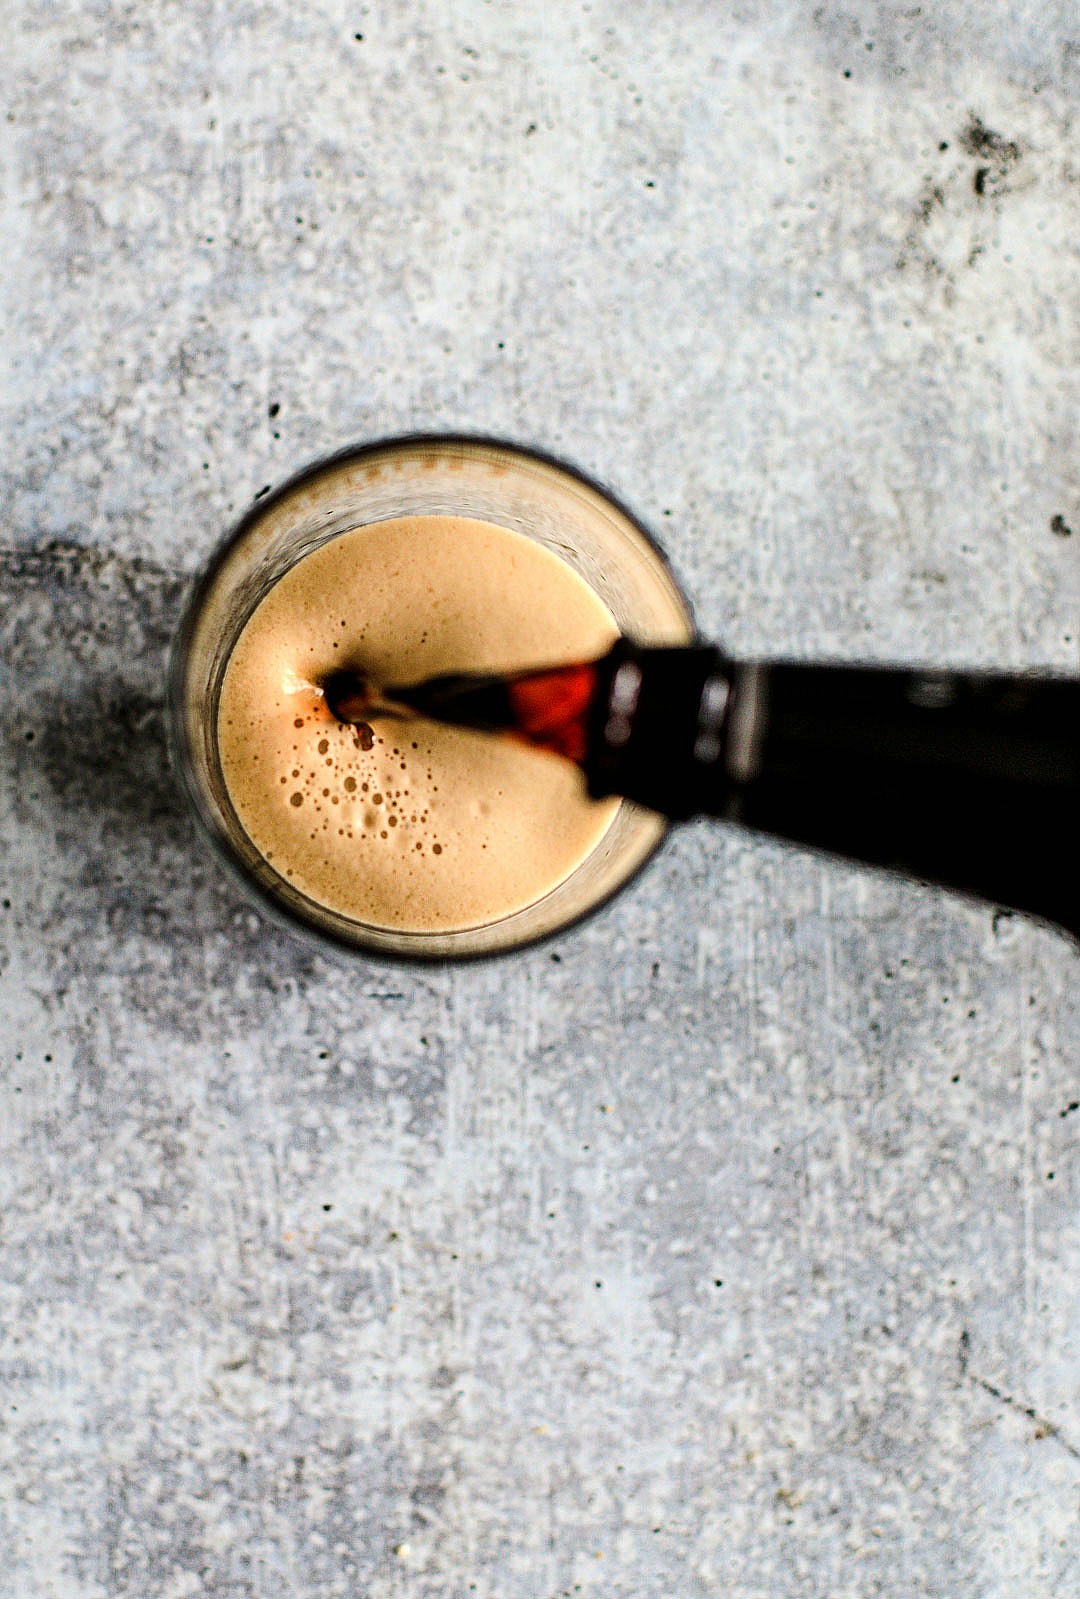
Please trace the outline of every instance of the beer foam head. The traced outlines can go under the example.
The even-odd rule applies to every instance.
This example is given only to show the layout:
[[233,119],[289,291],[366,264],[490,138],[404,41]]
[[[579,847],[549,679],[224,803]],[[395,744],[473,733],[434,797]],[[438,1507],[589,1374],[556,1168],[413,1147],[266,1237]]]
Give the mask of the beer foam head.
[[432,723],[373,719],[368,735],[333,718],[319,684],[345,666],[387,682],[409,682],[451,671],[507,671],[601,655],[618,635],[614,620],[596,594],[560,557],[524,536],[472,518],[405,517],[349,531],[304,557],[278,581],[249,618],[234,648],[223,679],[217,730],[223,773],[236,813],[256,848],[282,877],[319,903],[369,925],[413,931],[447,930],[488,923],[536,901],[558,884],[591,852],[609,826],[619,802],[593,802],[572,764],[511,742]]

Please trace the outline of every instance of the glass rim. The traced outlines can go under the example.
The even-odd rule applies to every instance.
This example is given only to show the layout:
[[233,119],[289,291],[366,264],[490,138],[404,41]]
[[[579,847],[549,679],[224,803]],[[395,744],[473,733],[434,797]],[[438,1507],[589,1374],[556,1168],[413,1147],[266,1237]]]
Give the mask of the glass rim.
[[[285,906],[247,867],[211,815],[192,776],[193,765],[183,703],[186,661],[203,606],[233,550],[270,510],[326,472],[376,456],[418,449],[488,449],[551,469],[601,497],[636,532],[667,579],[691,637],[697,634],[693,608],[661,544],[630,507],[603,482],[553,452],[490,433],[459,431],[416,431],[349,444],[309,462],[269,491],[260,495],[222,535],[190,582],[169,650],[166,680],[166,724],[169,761],[212,856],[248,900],[277,927],[328,955],[408,967],[454,966],[495,961],[551,942],[582,926],[638,880],[657,857],[670,835],[672,823],[664,818],[655,842],[619,882],[551,929],[524,933],[497,948],[456,951],[372,947],[326,926],[316,926]],[[398,938],[428,939],[431,933],[393,930]],[[357,921],[357,927],[375,932],[390,931]]]

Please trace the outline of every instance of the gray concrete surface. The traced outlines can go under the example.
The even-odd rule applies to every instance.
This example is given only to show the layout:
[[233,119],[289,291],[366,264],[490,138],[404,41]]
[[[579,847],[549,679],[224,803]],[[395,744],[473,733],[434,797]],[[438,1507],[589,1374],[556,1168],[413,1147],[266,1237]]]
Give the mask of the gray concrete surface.
[[1080,146],[1080,23],[1070,3],[740,4],[247,3],[133,5],[13,0],[4,36],[0,884],[3,1036],[0,1126],[0,1593],[13,1599],[347,1596],[425,1599],[735,1595],[740,1599],[1065,1599],[1080,1592],[1080,953],[1044,928],[709,828],[686,828],[632,893],[562,944],[492,967],[424,973],[333,965],[263,926],[203,858],[162,755],[161,662],[184,579],[259,488],[346,440],[420,425],[489,428],[565,452],[615,485],[661,533],[708,629],[743,650],[1076,667],[1080,621]]

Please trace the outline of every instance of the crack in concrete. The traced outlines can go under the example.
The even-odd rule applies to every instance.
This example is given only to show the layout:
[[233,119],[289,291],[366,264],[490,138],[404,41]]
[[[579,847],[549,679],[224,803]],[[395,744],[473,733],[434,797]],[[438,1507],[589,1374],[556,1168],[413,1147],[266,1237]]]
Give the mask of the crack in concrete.
[[186,581],[184,576],[146,557],[127,555],[95,545],[84,545],[72,540],[56,538],[44,544],[25,546],[5,544],[0,546],[0,578],[30,580],[59,575],[71,576],[86,575],[98,578],[114,568],[129,576],[149,578],[182,584]]
[[960,1335],[958,1356],[961,1377],[969,1381],[1006,1407],[1024,1416],[1035,1424],[1035,1439],[1050,1438],[1057,1442],[1061,1448],[1073,1458],[1080,1461],[1080,1448],[1073,1444],[1057,1424],[1023,1401],[1008,1393],[970,1369],[970,1336],[966,1328]]

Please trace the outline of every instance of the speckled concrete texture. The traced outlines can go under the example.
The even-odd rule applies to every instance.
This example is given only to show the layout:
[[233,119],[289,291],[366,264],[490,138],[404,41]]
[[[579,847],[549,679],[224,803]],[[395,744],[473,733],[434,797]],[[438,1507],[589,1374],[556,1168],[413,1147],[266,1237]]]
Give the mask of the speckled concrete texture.
[[0,845],[0,1593],[7,1599],[556,1598],[733,1595],[743,1599],[1067,1599],[1080,1591],[1080,952],[1046,928],[711,827],[684,828],[633,891],[563,943],[494,966],[421,972],[330,961],[260,923],[204,855],[169,775],[162,742],[162,660],[186,579],[257,490],[349,439],[415,427],[486,428],[561,451],[613,484],[660,533],[708,631],[743,651],[1075,667],[1080,661],[1080,24],[1072,3],[972,0],[937,5],[593,0],[594,4],[89,3],[13,0],[4,41]]

